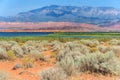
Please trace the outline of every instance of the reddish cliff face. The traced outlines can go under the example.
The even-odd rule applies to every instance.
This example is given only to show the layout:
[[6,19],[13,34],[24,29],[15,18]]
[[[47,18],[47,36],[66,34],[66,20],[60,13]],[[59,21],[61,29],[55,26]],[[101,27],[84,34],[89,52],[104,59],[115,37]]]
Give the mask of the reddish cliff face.
[[120,23],[107,26],[102,27],[95,25],[83,23],[79,24],[81,23],[62,22],[46,22],[34,23],[26,22],[28,23],[22,22],[0,22],[0,31],[11,32],[28,32],[26,31],[31,32],[29,31],[38,32],[91,32],[95,31],[93,32],[98,31],[120,31]]

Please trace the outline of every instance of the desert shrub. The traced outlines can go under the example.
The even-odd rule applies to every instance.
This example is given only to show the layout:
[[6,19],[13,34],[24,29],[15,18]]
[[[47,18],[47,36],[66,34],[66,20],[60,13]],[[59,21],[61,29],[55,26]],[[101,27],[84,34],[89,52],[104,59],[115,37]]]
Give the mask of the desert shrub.
[[83,54],[89,53],[88,47],[84,45],[73,42],[68,42],[66,43],[65,43],[64,47],[61,49],[64,49],[66,51],[78,51],[82,53]]
[[30,53],[30,49],[28,45],[27,44],[23,44],[25,45],[21,45],[23,46],[21,47],[24,53],[25,54]]
[[39,43],[44,46],[45,46],[49,45],[49,41],[47,40],[43,40]]
[[10,80],[7,78],[9,78],[8,74],[6,72],[0,71],[0,80]]
[[74,42],[69,42],[65,43],[65,44],[62,49],[61,49],[57,55],[57,60],[59,61],[64,58],[64,57],[70,55],[68,56],[72,55],[76,55],[87,54],[89,53],[89,48],[87,46],[80,44],[78,44]]
[[55,51],[59,51],[63,46],[63,44],[59,41],[52,41],[50,44],[51,47],[52,45],[52,50]]
[[40,51],[37,49],[33,47],[30,51],[29,53],[34,54],[40,54]]
[[32,54],[37,53],[38,54],[49,49],[47,48],[48,42],[46,41],[28,41],[26,42],[25,43],[25,44],[21,46],[24,53],[25,54],[30,53],[34,53]]
[[89,53],[88,48],[85,46],[84,45],[73,42],[68,42],[66,43],[65,43],[64,47],[61,49],[57,55],[57,57],[58,65],[63,68],[63,69],[67,74],[67,75],[71,76],[70,75],[77,73],[77,68],[76,70],[77,66],[76,61],[76,57],[78,57],[84,54],[84,55]]
[[[118,75],[120,72],[119,67],[120,69],[120,63],[118,59],[115,55],[115,54],[111,49],[110,47],[105,47],[104,49],[103,45],[101,50],[101,47],[99,48],[98,47],[94,49],[96,50],[94,51],[90,53],[88,50],[88,47],[84,46],[80,44],[76,44],[72,42],[67,42],[57,55],[57,59],[59,66],[63,68],[63,70],[68,74],[66,75],[71,75],[78,72],[92,72],[106,74],[114,74]],[[99,49],[97,51],[96,51],[97,48]],[[99,51],[100,49],[100,53]],[[82,49],[83,48],[85,49]]]
[[112,47],[108,46],[99,45],[98,47],[97,45],[98,50],[103,53],[105,53],[112,50]]
[[109,44],[114,45],[120,45],[120,40],[114,39],[113,39],[109,41]]
[[3,59],[7,59],[7,56],[6,49],[5,49],[1,47],[0,48],[0,60]]
[[22,49],[25,55],[26,54],[30,53],[33,54],[39,54],[40,53],[39,49],[38,49],[34,46],[24,45],[23,44]]
[[0,46],[7,50],[11,49],[10,48],[10,44],[6,41],[0,41]]
[[8,41],[8,45],[9,43],[11,47],[19,44],[15,41]]
[[81,57],[78,57],[78,62],[79,66],[78,67],[80,71],[85,72],[87,71],[92,72],[106,74],[111,74],[120,75],[120,69],[119,71],[120,67],[120,62],[115,56],[113,52],[108,52],[104,54],[100,53],[101,52],[98,52],[90,54],[86,55],[82,55]]
[[83,43],[85,45],[89,46],[90,47],[94,47],[100,44],[98,40],[92,39],[94,40],[80,40],[82,44]]
[[16,45],[11,48],[11,49],[16,56],[18,57],[22,57],[23,55],[23,51],[21,47]]
[[115,45],[117,46],[112,46],[111,50],[115,53],[116,56],[120,58],[120,46],[119,46]]
[[72,42],[68,42],[64,45],[63,49],[61,49],[57,55],[57,57],[58,65],[63,68],[63,69],[67,74],[68,75],[70,76],[77,73],[77,70],[76,67],[77,69],[76,58],[84,54],[88,54],[89,53],[87,48],[86,47],[86,46],[80,44],[76,44]]
[[66,56],[59,61],[58,65],[63,68],[63,69],[66,73],[66,74],[70,76],[77,73],[77,68],[76,70],[77,66],[75,57],[77,56],[68,55]]
[[10,60],[15,60],[16,58],[16,57],[13,51],[12,50],[8,50],[10,51],[7,51],[7,59]]
[[39,80],[65,80],[67,77],[66,73],[64,73],[66,72],[61,69],[63,68],[57,67],[51,67],[53,68],[49,68],[39,73]]

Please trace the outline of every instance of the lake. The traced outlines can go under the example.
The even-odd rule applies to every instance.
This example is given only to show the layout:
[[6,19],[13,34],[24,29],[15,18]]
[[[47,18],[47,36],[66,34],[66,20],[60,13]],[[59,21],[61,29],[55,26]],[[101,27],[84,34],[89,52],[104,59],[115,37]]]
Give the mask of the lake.
[[47,36],[51,37],[52,36],[48,34],[53,34],[51,35],[57,37],[62,38],[120,38],[120,33],[107,33],[99,32],[101,33],[92,32],[88,33],[90,32],[73,32],[67,33],[69,32],[60,33],[56,35],[56,33],[52,32],[0,32],[0,37],[17,37],[21,36],[25,37],[30,36],[37,36],[35,37],[40,36]]
[[11,37],[24,36],[46,36],[50,34],[52,34],[52,32],[0,32],[0,37]]

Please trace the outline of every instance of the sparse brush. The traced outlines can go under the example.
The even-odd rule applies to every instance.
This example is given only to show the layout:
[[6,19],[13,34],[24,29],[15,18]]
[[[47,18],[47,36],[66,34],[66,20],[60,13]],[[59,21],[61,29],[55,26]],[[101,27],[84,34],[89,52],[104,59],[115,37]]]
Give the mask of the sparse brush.
[[24,53],[25,54],[32,53],[30,54],[34,53],[32,54],[37,53],[38,54],[49,49],[47,48],[48,42],[46,41],[28,41],[26,42],[25,43],[25,44],[21,46]]
[[113,39],[109,41],[109,44],[114,45],[120,45],[120,40],[114,39]]
[[65,72],[62,68],[58,67],[53,67],[51,68],[47,68],[49,69],[43,70],[43,71],[39,73],[39,80],[64,80],[68,77],[67,76]]
[[76,63],[76,58],[84,54],[85,55],[87,55],[89,52],[87,47],[81,44],[78,44],[74,42],[67,42],[57,55],[57,57],[58,65],[63,68],[63,69],[67,74],[68,75],[70,76],[77,73],[79,71],[77,70],[78,64],[76,64],[77,62]]
[[57,60],[59,61],[65,57],[66,56],[71,55],[75,55],[88,54],[89,52],[89,48],[87,46],[80,44],[78,44],[74,42],[69,42],[65,43],[64,47],[61,49],[57,55]]
[[100,73],[105,74],[109,74],[120,75],[120,69],[119,71],[120,67],[120,62],[115,56],[113,52],[108,52],[104,54],[100,53],[101,52],[98,52],[90,54],[86,55],[83,55],[79,57],[78,58],[79,70],[83,72],[89,71],[90,72]]
[[[89,49],[86,46],[79,45],[81,44],[76,44],[71,42],[67,42],[69,43],[66,43],[63,49],[60,49],[62,50],[58,53],[57,58],[58,63],[60,67],[62,67],[65,72],[69,75],[72,75],[73,73],[82,72],[92,72],[106,74],[112,74],[119,75],[120,73],[120,69],[119,71],[120,66],[120,62],[119,61],[115,55],[115,53],[113,53],[110,47],[104,47],[106,48],[102,47],[103,48],[99,47],[97,51],[97,49],[96,47],[94,51],[94,48],[93,50],[90,54],[89,51],[84,51]],[[86,49],[84,48],[86,47]],[[99,51],[100,49],[100,53]],[[82,49],[83,48],[85,49]]]
[[69,42],[65,43],[64,47],[62,49],[65,51],[78,51],[82,53],[82,54],[86,54],[89,53],[88,47],[84,45],[76,43],[77,42]]

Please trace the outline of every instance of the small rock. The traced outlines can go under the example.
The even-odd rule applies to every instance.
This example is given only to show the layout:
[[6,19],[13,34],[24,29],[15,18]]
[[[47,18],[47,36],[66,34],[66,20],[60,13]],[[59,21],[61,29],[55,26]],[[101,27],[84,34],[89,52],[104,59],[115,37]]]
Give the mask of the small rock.
[[15,70],[19,68],[22,68],[22,65],[21,64],[17,64],[11,69],[14,70]]

